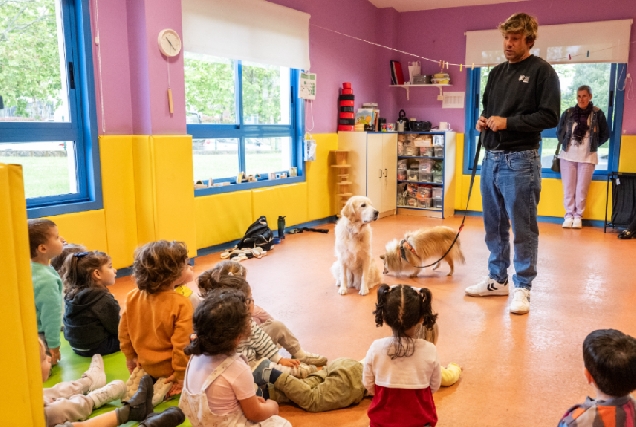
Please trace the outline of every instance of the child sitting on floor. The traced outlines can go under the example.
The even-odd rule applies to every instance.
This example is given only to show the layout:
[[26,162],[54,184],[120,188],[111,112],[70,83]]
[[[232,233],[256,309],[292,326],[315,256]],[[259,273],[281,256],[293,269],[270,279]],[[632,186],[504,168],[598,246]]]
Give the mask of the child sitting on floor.
[[181,392],[188,358],[183,352],[188,343],[192,329],[193,305],[184,297],[174,292],[175,286],[185,282],[192,269],[188,263],[187,249],[184,243],[180,242],[162,240],[144,245],[136,251],[133,266],[133,274],[138,288],[128,292],[126,308],[122,315],[119,327],[119,338],[122,351],[126,357],[128,370],[132,374],[127,384],[127,396],[131,395],[137,387],[138,381],[147,373],[155,379],[153,404],[159,404],[166,396],[170,397]]
[[636,400],[629,395],[636,389],[636,339],[617,330],[610,329],[592,331],[585,339],[583,345],[583,355],[586,381],[596,389],[596,399],[589,398],[583,403],[574,406],[568,410],[559,423],[559,427],[632,427],[636,425]]
[[51,357],[51,364],[56,365],[60,358],[60,332],[62,325],[62,315],[63,309],[62,290],[63,286],[60,276],[50,265],[50,261],[62,252],[64,241],[60,236],[55,223],[47,219],[33,219],[28,221],[28,228],[31,262],[32,278],[36,311],[38,333],[46,345]]
[[[252,318],[258,326],[262,329],[270,336],[274,343],[288,351],[292,358],[304,363],[317,366],[323,366],[327,364],[327,358],[318,354],[311,353],[303,350],[298,340],[290,330],[281,322],[272,318],[265,310],[254,304],[253,309]],[[234,261],[221,261],[211,269],[201,274],[198,279],[200,287],[208,286],[206,283],[222,276],[229,275],[238,276],[245,279],[247,272],[245,267],[239,263]],[[200,286],[202,282],[205,286]]]
[[407,285],[388,286],[382,283],[377,292],[377,301],[374,313],[377,327],[385,323],[392,328],[393,336],[374,341],[368,351],[364,361],[363,382],[369,393],[374,395],[368,411],[371,426],[395,427],[436,426],[437,417],[433,394],[441,385],[441,369],[435,346],[430,342],[417,338],[416,334],[420,323],[427,329],[432,329],[438,315],[432,313],[430,290],[423,288],[418,291]]
[[289,422],[278,416],[278,404],[272,400],[266,401],[256,396],[251,371],[244,358],[237,351],[237,345],[251,333],[250,304],[244,293],[236,289],[217,289],[208,293],[197,309],[194,316],[194,328],[195,336],[184,352],[192,356],[187,368],[183,390],[179,405],[194,427],[220,427],[243,426],[292,427]]
[[[260,363],[261,359],[269,359],[281,371],[290,373],[294,376],[299,377],[305,377],[318,369],[315,366],[302,363],[298,360],[294,360],[282,357],[279,353],[277,347],[269,336],[251,318],[251,332],[250,336],[239,344],[237,351],[244,355],[250,367],[254,368]],[[206,275],[207,271],[204,275],[203,280],[199,279],[199,285],[202,295],[206,298],[209,293],[214,290],[227,288],[236,289],[242,292],[246,295],[249,302],[250,314],[253,310],[253,300],[250,286],[244,279],[238,276],[222,276],[217,279],[210,275]]]
[[63,265],[63,279],[65,295],[64,335],[75,353],[81,356],[92,356],[96,354],[111,354],[120,350],[120,345],[118,337],[118,328],[120,316],[120,306],[107,288],[115,283],[117,269],[113,268],[111,258],[103,252],[92,251],[90,252],[78,252],[68,255]]
[[[59,383],[52,387],[43,389],[45,420],[47,427],[115,427],[131,421],[142,421],[139,426],[154,427],[175,427],[185,421],[185,416],[178,408],[172,407],[161,413],[152,413],[152,406],[150,401],[152,396],[152,380],[148,375],[141,382],[135,395],[128,401],[122,401],[123,406],[107,413],[99,415],[87,421],[77,422],[88,417],[93,410],[107,403],[122,397],[126,387],[120,379],[107,384],[101,355],[94,355],[88,370],[76,381]],[[50,356],[47,355],[45,346],[40,339],[40,358],[42,378],[44,382],[50,376],[51,364]]]

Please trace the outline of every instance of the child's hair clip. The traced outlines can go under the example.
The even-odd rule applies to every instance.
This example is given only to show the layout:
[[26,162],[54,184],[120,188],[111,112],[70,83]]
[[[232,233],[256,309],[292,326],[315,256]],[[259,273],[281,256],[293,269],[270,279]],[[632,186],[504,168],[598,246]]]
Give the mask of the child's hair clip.
[[86,252],[76,252],[78,253],[74,253],[73,256],[77,258],[83,258],[83,257],[88,255],[90,253]]

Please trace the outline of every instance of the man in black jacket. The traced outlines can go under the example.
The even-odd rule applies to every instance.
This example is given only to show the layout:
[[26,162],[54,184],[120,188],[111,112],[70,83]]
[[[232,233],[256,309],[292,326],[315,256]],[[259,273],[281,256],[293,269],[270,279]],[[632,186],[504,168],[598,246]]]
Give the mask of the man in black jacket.
[[538,25],[535,18],[520,12],[498,26],[504,38],[503,48],[507,61],[493,68],[489,75],[483,98],[483,110],[476,125],[477,130],[483,133],[482,140],[486,151],[481,170],[482,209],[486,235],[485,240],[490,253],[488,264],[488,275],[480,282],[465,289],[468,296],[487,296],[508,295],[508,268],[510,264],[510,226],[514,235],[514,294],[509,311],[516,314],[528,314],[531,284],[537,273],[538,234],[537,211],[541,188],[541,164],[538,151],[542,130],[555,127],[559,121],[560,97],[560,86],[557,74],[548,63],[529,53],[537,36]]

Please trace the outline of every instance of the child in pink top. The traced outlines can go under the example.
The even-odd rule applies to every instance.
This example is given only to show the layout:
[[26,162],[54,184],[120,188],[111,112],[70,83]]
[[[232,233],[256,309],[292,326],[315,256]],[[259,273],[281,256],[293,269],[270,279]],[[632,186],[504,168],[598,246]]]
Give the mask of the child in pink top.
[[374,395],[368,411],[371,427],[409,427],[436,426],[437,416],[432,394],[439,389],[441,381],[441,371],[436,349],[433,344],[416,336],[421,323],[425,329],[431,329],[435,324],[437,315],[432,313],[430,292],[427,288],[416,289],[406,285],[389,286],[384,284],[378,288],[375,314],[376,326],[381,326],[385,323],[392,328],[393,336],[374,341],[368,351],[364,361],[363,374],[363,383],[368,392]]
[[243,357],[236,352],[239,343],[250,334],[251,326],[249,302],[243,292],[235,289],[219,289],[210,292],[200,304],[194,315],[194,325],[195,337],[185,351],[191,358],[186,371],[185,380],[179,405],[194,427],[226,427],[235,426],[292,427],[289,422],[278,416],[278,404],[271,400],[266,401],[256,396],[251,369]]

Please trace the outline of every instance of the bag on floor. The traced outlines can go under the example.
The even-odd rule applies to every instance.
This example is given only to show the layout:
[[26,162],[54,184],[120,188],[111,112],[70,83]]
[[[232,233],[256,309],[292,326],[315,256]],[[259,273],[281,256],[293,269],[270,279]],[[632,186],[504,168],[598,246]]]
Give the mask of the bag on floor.
[[249,226],[244,236],[237,245],[238,249],[253,248],[259,247],[266,251],[271,250],[272,242],[274,236],[272,231],[269,227],[265,216],[261,216],[259,219]]

